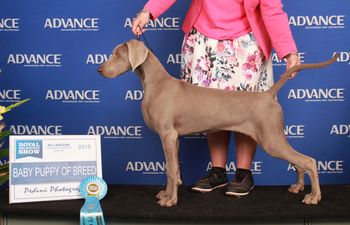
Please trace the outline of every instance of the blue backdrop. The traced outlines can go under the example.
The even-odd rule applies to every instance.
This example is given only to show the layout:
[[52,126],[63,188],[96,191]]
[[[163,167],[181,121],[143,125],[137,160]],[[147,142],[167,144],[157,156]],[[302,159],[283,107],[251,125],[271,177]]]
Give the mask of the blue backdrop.
[[[146,1],[88,0],[34,0],[30,1],[18,0],[2,0],[0,10],[0,105],[7,105],[28,98],[32,100],[4,117],[8,127],[14,134],[37,135],[98,134],[102,136],[102,156],[104,177],[108,183],[121,184],[165,184],[165,164],[160,141],[157,135],[147,128],[143,120],[140,109],[142,94],[141,84],[136,75],[130,72],[116,79],[106,80],[96,72],[98,65],[108,58],[114,46],[135,37],[130,32],[132,18],[142,8]],[[291,28],[299,49],[301,61],[306,62],[322,61],[329,58],[336,52],[340,53],[339,61],[326,69],[300,72],[296,78],[289,81],[278,94],[285,114],[285,132],[290,143],[298,150],[317,159],[321,184],[335,184],[350,183],[350,111],[349,92],[350,50],[349,46],[350,34],[349,26],[350,5],[348,0],[331,1],[327,0],[284,0],[284,9],[288,14]],[[181,26],[190,1],[178,1],[163,15],[156,21],[149,24],[145,35],[151,47],[170,74],[175,77],[179,76],[181,58],[180,49],[183,37]],[[195,135],[180,138],[180,156],[183,180],[186,184],[190,184],[205,174],[210,165],[205,135]],[[293,183],[296,178],[293,168],[286,162],[272,158],[262,151],[258,150],[252,166],[256,183],[260,185],[279,185]],[[285,69],[285,63],[272,54],[276,81]],[[232,142],[227,168],[231,179],[235,171],[235,155],[234,146]]]

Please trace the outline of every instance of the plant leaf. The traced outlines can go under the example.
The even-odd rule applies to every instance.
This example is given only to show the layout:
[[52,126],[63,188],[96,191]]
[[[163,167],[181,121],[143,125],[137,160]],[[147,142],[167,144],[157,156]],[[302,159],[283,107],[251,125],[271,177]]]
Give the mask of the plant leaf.
[[9,166],[9,164],[7,163],[5,164],[0,166],[0,172],[4,170],[8,170]]
[[9,136],[11,133],[11,131],[7,130],[0,132],[0,140],[7,136]]
[[23,100],[13,104],[5,108],[8,110],[10,110],[21,105],[22,104],[30,100],[30,98]]
[[0,159],[4,157],[10,156],[9,155],[9,149],[3,149],[1,150],[0,151]]
[[0,132],[5,128],[5,124],[1,122],[0,123]]
[[8,174],[4,176],[0,176],[0,186],[7,182],[9,179],[9,175]]

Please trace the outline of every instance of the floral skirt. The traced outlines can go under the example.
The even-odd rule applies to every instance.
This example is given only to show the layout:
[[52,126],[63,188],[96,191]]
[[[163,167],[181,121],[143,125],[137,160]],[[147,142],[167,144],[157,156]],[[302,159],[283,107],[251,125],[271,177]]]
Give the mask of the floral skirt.
[[203,35],[193,28],[192,30],[184,39],[182,49],[181,79],[192,84],[199,86],[225,90],[256,91],[267,91],[273,84],[273,73],[271,60],[266,60],[252,32],[233,40],[214,40]]

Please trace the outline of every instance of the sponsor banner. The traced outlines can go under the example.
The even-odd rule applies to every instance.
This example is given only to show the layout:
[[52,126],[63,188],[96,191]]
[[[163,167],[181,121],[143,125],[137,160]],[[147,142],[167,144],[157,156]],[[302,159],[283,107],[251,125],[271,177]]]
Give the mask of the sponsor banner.
[[101,125],[97,125],[95,126],[90,126],[88,129],[87,135],[99,135],[104,138],[107,139],[141,139],[143,138],[142,129],[143,131],[143,126],[138,125],[122,126],[118,125],[112,126]]
[[79,191],[79,185],[81,180],[87,176],[102,176],[100,136],[75,136],[71,135],[51,136],[34,135],[32,136],[19,136],[10,136],[10,155],[9,159],[10,167],[10,203],[29,202],[59,200],[74,199],[81,198]]
[[[15,135],[40,135],[61,136],[74,134],[89,135],[100,135],[103,148],[104,166],[104,179],[110,184],[149,184],[160,185],[165,183],[165,168],[162,144],[157,134],[146,126],[142,117],[141,109],[145,95],[138,75],[131,71],[112,79],[106,79],[97,72],[99,65],[108,60],[114,47],[130,39],[137,39],[130,30],[135,16],[143,7],[147,0],[131,2],[125,1],[87,1],[77,0],[73,6],[69,0],[58,1],[22,1],[21,7],[28,10],[18,10],[16,1],[5,1],[0,9],[0,106],[6,106],[30,97],[30,102],[4,116],[5,127]],[[312,63],[327,60],[336,53],[340,55],[335,63],[323,69],[300,71],[296,77],[288,81],[278,93],[278,99],[283,109],[285,123],[283,127],[286,138],[295,149],[318,160],[320,171],[330,171],[334,168],[342,168],[343,173],[330,173],[320,172],[320,184],[334,184],[345,183],[350,180],[350,168],[345,165],[350,156],[349,148],[350,128],[349,76],[350,54],[349,46],[350,34],[349,26],[350,8],[349,0],[339,0],[329,8],[329,1],[292,1],[282,0],[298,50],[301,63]],[[184,34],[181,28],[191,1],[176,1],[166,12],[147,24],[145,35],[140,38],[154,53],[167,71],[175,78],[180,78],[182,57],[181,50]],[[183,181],[188,185],[192,184],[205,174],[208,167],[209,155],[206,134],[193,134],[180,138],[180,157]],[[252,166],[257,185],[287,184],[291,181],[292,173],[286,176],[285,165],[258,151]],[[31,150],[24,145],[19,147],[19,160],[40,160],[41,155],[45,158],[45,147],[41,153],[34,143]],[[275,81],[285,72],[287,61],[278,57],[274,50],[270,58],[273,64]],[[231,138],[229,160],[226,167],[231,177],[235,174],[236,166],[233,138]],[[51,187],[38,184],[37,189],[21,190],[36,196],[41,192],[50,193]],[[76,187],[55,184],[52,188],[57,193],[74,192]],[[198,103],[209,107],[213,106],[204,100]],[[175,101],[181,101],[187,97],[183,96]],[[173,109],[176,113],[183,109],[179,108]],[[75,167],[72,163],[65,167]],[[56,166],[60,172],[63,167]],[[194,116],[197,107],[193,107]],[[191,66],[196,71],[196,65]],[[67,163],[73,162],[67,158]]]
[[[344,168],[345,164],[344,160],[331,160],[327,161],[317,161],[317,165],[318,173],[321,174],[343,174],[344,172]],[[296,168],[291,164],[289,164],[287,170],[288,171],[296,171]]]
[[305,125],[286,125],[284,131],[285,134],[287,138],[305,138]]
[[125,95],[124,100],[129,101],[138,101],[142,100],[144,94],[143,90],[127,90]]
[[288,95],[288,99],[295,100],[301,100],[307,102],[326,102],[341,101],[345,101],[345,96],[346,88],[320,88],[318,89],[315,88],[311,89],[290,89]]
[[98,54],[89,54],[86,59],[85,63],[88,65],[98,65],[103,64],[106,60],[107,62],[108,58],[112,55],[102,54],[96,53]]
[[297,16],[290,16],[289,21],[290,26],[301,27],[307,29],[344,29],[345,27],[345,15],[301,15]]
[[137,161],[129,161],[126,166],[125,172],[128,173],[138,173],[150,175],[162,175],[166,174],[166,164],[163,160],[163,162],[155,162]]
[[13,135],[62,135],[63,133],[63,126],[61,125],[26,125],[18,124],[16,125],[11,125],[9,129]]
[[[263,174],[263,170],[262,165],[263,165],[263,161],[253,161],[250,169],[252,172],[252,174],[256,174],[259,175]],[[228,162],[225,166],[225,170],[226,169],[228,175],[232,174],[236,174],[235,173],[237,169],[236,163],[231,161],[232,162]],[[208,171],[212,168],[212,164],[210,161],[207,166],[207,171]]]
[[331,126],[330,133],[331,136],[342,136],[350,138],[350,124],[335,124]]
[[[286,66],[287,61],[285,60],[287,59],[280,59],[277,54],[278,53],[273,52],[271,55],[271,60],[273,64],[274,67],[285,66]],[[305,63],[305,57],[306,53],[304,52],[298,52],[299,59],[301,63]]]
[[44,23],[44,28],[47,29],[55,29],[66,32],[71,32],[92,31],[99,31],[99,18],[47,18]]
[[28,54],[19,53],[15,54],[9,54],[8,58],[7,59],[7,64],[10,65],[21,65],[25,67],[61,67],[62,65],[62,58],[63,54],[59,54],[55,53],[55,54],[51,53],[47,54]]
[[46,94],[45,99],[47,101],[57,101],[63,103],[70,103],[68,104],[77,103],[99,103],[100,101],[100,90],[48,90]]
[[340,52],[336,52],[333,54],[338,53],[339,56],[338,57],[337,62],[344,64],[348,64],[349,66],[350,62],[350,51],[338,51]]
[[0,18],[0,32],[7,32],[16,31],[20,31],[20,18]]
[[16,89],[4,89],[0,90],[0,103],[6,102],[4,103],[10,102],[8,103],[18,102],[22,100],[21,94],[22,90]]
[[[144,27],[149,31],[179,31],[181,28],[180,17],[160,17],[154,20],[150,20],[148,24]],[[131,29],[132,25],[132,22],[133,18],[126,18],[124,25],[124,28]]]
[[197,134],[187,135],[182,138],[187,139],[207,139],[207,134],[205,133],[195,133]]

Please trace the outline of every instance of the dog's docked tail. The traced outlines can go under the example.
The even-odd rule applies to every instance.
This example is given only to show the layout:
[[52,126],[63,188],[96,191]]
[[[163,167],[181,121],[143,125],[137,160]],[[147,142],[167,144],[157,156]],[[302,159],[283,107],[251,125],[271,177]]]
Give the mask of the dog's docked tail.
[[336,53],[332,58],[327,61],[319,63],[306,64],[302,64],[294,66],[286,71],[281,77],[278,81],[278,82],[273,85],[267,92],[268,93],[269,93],[274,97],[275,97],[280,88],[283,86],[294,72],[297,72],[304,69],[311,69],[322,68],[327,66],[333,63],[337,60],[338,56],[338,53]]

